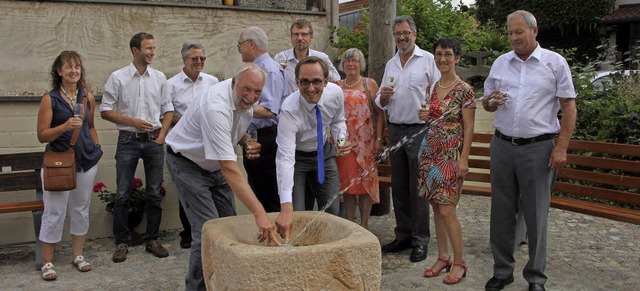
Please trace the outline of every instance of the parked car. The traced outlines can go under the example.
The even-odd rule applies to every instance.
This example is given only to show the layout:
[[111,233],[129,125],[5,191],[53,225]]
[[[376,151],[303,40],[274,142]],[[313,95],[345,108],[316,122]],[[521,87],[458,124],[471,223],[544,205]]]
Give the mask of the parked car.
[[602,90],[606,84],[611,82],[612,79],[618,76],[631,77],[635,75],[640,74],[640,70],[613,70],[609,71],[597,71],[590,81],[594,86],[598,90]]

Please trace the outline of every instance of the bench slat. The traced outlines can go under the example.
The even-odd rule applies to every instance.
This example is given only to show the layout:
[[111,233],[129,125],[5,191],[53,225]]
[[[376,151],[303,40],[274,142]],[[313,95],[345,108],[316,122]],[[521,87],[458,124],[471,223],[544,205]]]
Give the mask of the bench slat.
[[0,213],[11,213],[15,212],[34,211],[41,211],[45,208],[42,201],[29,201],[27,202],[22,202],[4,203],[0,204]]
[[640,157],[640,145],[622,144],[610,143],[590,141],[576,140],[572,139],[569,144],[568,149],[573,150],[593,152],[627,156]]
[[587,156],[576,154],[567,154],[567,163],[570,164],[588,167],[605,169],[614,170],[618,170],[637,173],[640,173],[640,161],[635,161],[623,160],[611,158],[605,158],[599,157]]
[[580,170],[565,168],[563,168],[558,170],[558,178],[571,179],[582,181],[605,184],[615,186],[620,186],[639,189],[640,187],[640,178],[624,175],[617,175],[602,173],[595,172],[591,171]]
[[602,199],[639,206],[640,206],[640,194],[635,194],[628,192],[589,186],[570,183],[560,181],[556,181],[554,187],[554,191],[601,199]]
[[32,171],[30,172],[23,172],[0,174],[0,192],[12,191],[27,190],[40,189],[40,176],[39,172]]
[[640,224],[640,210],[636,210],[606,205],[598,203],[573,199],[564,197],[553,196],[551,202],[552,207],[574,212],[582,213],[594,216],[602,217],[615,220],[636,224]]
[[44,152],[32,152],[28,153],[4,154],[0,155],[0,167],[10,166],[12,171],[21,171],[39,169],[42,167],[42,163],[43,157]]

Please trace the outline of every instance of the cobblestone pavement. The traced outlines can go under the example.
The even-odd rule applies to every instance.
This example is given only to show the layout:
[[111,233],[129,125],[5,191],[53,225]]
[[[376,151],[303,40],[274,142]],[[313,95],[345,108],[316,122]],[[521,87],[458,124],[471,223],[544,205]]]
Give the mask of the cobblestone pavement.
[[[179,249],[178,233],[174,230],[161,233],[160,242],[170,251],[170,256],[163,259],[156,258],[144,250],[144,246],[131,247],[126,262],[116,264],[111,261],[114,239],[106,238],[88,241],[85,250],[85,256],[93,265],[93,270],[82,274],[72,267],[70,243],[62,242],[57,249],[54,260],[59,279],[49,283],[41,279],[40,272],[35,270],[33,245],[14,246],[0,248],[0,290],[183,290],[189,250]],[[640,285],[640,226],[553,209],[550,214],[547,273],[549,280],[546,286],[548,290],[637,290]],[[429,279],[421,277],[425,268],[432,265],[437,255],[434,236],[430,242],[427,261],[412,264],[408,259],[409,251],[393,254],[383,254],[381,290],[482,290],[485,282],[492,276],[492,258],[488,242],[489,216],[489,199],[485,197],[464,196],[460,202],[458,214],[462,222],[465,242],[465,257],[469,267],[468,276],[457,285],[449,286],[442,284],[443,275]],[[393,240],[394,217],[389,215],[371,218],[370,229],[384,244]],[[527,259],[527,246],[518,247],[515,256],[517,262],[514,282],[503,290],[527,290],[527,284],[520,273]],[[436,233],[431,226],[432,236]]]

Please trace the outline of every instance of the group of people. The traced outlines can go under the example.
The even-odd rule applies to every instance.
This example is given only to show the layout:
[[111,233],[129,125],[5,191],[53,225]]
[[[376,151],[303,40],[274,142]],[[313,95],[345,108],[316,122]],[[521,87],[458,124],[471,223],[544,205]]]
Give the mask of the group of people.
[[[100,111],[102,118],[115,123],[119,131],[115,158],[117,191],[113,212],[115,244],[113,262],[125,262],[131,237],[127,224],[131,185],[139,158],[144,162],[147,187],[145,250],[160,258],[169,256],[167,250],[157,241],[162,210],[160,189],[165,160],[178,194],[183,231],[181,246],[191,248],[186,284],[188,290],[204,289],[201,253],[201,227],[207,220],[236,215],[234,202],[237,197],[255,217],[259,231],[258,240],[276,244],[289,243],[294,211],[318,208],[338,216],[342,200],[346,218],[354,221],[357,204],[361,215],[361,225],[366,228],[372,204],[379,203],[376,157],[384,149],[383,133],[385,125],[389,125],[393,204],[396,221],[395,240],[381,247],[383,252],[398,252],[411,248],[410,261],[425,261],[429,239],[429,203],[433,208],[439,255],[432,267],[425,270],[424,277],[435,277],[446,269],[445,284],[456,284],[464,278],[468,268],[463,255],[462,227],[455,213],[464,179],[468,172],[475,111],[475,97],[472,87],[457,76],[455,68],[461,59],[461,45],[456,39],[442,38],[433,45],[433,54],[416,46],[417,28],[410,16],[397,16],[392,25],[397,52],[387,63],[380,88],[375,80],[361,76],[367,66],[362,52],[356,49],[345,50],[339,68],[346,76],[342,80],[326,54],[309,48],[314,35],[311,23],[297,19],[290,27],[292,48],[269,57],[267,33],[255,26],[242,30],[236,47],[247,65],[237,70],[232,78],[222,81],[202,71],[206,59],[205,48],[198,42],[185,42],[182,48],[183,70],[167,81],[163,73],[150,67],[156,50],[153,35],[139,32],[130,41],[133,63],[111,74],[105,86]],[[487,111],[496,112],[494,138],[491,143],[492,204],[490,241],[494,258],[494,277],[486,283],[485,290],[499,290],[513,281],[515,216],[523,211],[528,233],[530,260],[523,272],[531,290],[545,290],[546,220],[554,171],[566,162],[566,149],[576,120],[575,96],[567,63],[560,55],[541,48],[536,41],[537,25],[532,13],[517,10],[506,19],[512,50],[496,60],[487,79],[482,104]],[[74,128],[81,128],[75,145],[79,186],[73,191],[44,193],[45,208],[40,236],[44,256],[42,278],[53,281],[57,276],[52,263],[54,245],[60,240],[67,206],[70,214],[74,264],[82,272],[92,268],[81,253],[87,228],[91,187],[102,152],[94,123],[95,99],[86,86],[84,67],[78,53],[66,51],[56,58],[51,70],[52,90],[42,97],[38,118],[38,139],[54,151],[67,150]],[[243,177],[234,148],[241,144],[248,180]],[[74,116],[74,106],[87,97],[87,111],[80,117]],[[257,141],[249,142],[246,130],[258,131]],[[280,212],[273,223],[265,213]],[[560,109],[564,112],[561,124],[556,116]],[[560,133],[557,145],[551,138]]]

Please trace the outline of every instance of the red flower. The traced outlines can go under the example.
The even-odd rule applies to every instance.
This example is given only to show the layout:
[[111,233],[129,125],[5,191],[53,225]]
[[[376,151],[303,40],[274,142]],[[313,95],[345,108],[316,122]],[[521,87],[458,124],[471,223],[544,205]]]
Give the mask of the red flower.
[[103,191],[101,190],[106,189],[106,185],[102,182],[99,182],[95,184],[93,188],[93,192],[97,193]]
[[143,185],[143,183],[141,179],[139,178],[133,178],[132,185],[132,190],[136,190],[140,189]]

